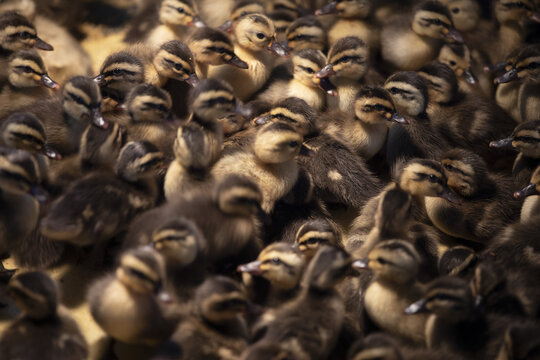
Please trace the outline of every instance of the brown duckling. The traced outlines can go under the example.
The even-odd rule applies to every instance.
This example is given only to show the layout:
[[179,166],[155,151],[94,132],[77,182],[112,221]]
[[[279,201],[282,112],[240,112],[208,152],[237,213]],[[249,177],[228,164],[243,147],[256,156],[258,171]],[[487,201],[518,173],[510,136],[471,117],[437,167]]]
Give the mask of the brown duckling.
[[287,46],[290,52],[295,52],[307,49],[311,49],[315,50],[324,51],[327,43],[327,36],[322,24],[315,16],[304,16],[297,19],[290,24],[287,29],[286,35]]
[[[25,360],[40,358],[46,360],[81,359],[88,359],[88,345],[76,322],[69,313],[59,302],[59,290],[57,285],[49,276],[41,272],[33,271],[20,274],[10,280],[8,291],[16,305],[22,310],[22,314],[4,331],[0,340],[0,350],[4,358]],[[32,345],[28,346],[30,341]]]
[[309,263],[315,255],[320,247],[327,245],[339,247],[343,247],[342,236],[341,232],[335,223],[326,218],[317,218],[315,219],[306,221],[299,228],[296,234],[295,243],[301,253],[307,262]]

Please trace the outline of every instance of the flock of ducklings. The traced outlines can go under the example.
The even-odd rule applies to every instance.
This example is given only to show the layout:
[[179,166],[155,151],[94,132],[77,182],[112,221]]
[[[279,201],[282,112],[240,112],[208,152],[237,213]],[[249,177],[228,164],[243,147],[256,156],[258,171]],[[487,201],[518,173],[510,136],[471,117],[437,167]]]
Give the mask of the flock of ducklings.
[[212,0],[82,1],[11,0],[0,2],[0,255],[16,264],[16,270],[0,266],[0,304],[15,304],[21,312],[0,335],[1,359],[88,359],[90,346],[63,301],[71,289],[52,279],[49,270],[62,263],[89,270],[92,280],[81,284],[92,317],[110,341],[96,359],[122,359],[120,346],[133,349],[129,359],[359,360],[440,359],[540,359],[540,31],[540,2],[531,0],[478,0],[404,1]]

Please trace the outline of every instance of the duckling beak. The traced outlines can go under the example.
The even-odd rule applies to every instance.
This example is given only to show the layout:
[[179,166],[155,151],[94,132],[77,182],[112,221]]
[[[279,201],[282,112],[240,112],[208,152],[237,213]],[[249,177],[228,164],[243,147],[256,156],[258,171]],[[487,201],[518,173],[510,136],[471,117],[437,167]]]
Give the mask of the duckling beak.
[[302,144],[300,148],[299,154],[303,156],[312,157],[316,155],[316,151],[313,150],[306,145],[304,144]]
[[106,84],[105,76],[102,74],[99,75],[93,78],[93,81],[99,85],[97,86],[105,86]]
[[242,60],[236,55],[234,55],[227,63],[242,69],[248,69],[248,64]]
[[34,47],[41,50],[50,51],[54,50],[53,46],[42,40],[41,38],[37,37],[36,37],[34,45]]
[[320,78],[319,84],[318,86],[329,95],[334,96],[338,96],[338,91],[337,89],[328,78],[324,77],[325,78]]
[[462,200],[458,195],[453,192],[446,186],[444,186],[442,191],[438,196],[454,204],[462,205]]
[[41,84],[45,86],[46,87],[56,90],[60,89],[60,86],[54,81],[46,74],[43,74],[41,77]]
[[409,123],[411,122],[398,112],[393,112],[395,113],[392,113],[390,118],[389,120],[402,124],[411,124]]
[[536,184],[530,184],[525,187],[519,191],[513,193],[515,199],[522,199],[529,196],[535,195],[539,195],[539,193],[536,188]]
[[186,81],[190,86],[195,87],[200,83],[198,76],[194,73],[190,74],[190,75]]
[[163,303],[167,304],[172,303],[172,298],[170,294],[168,292],[164,291],[160,291],[157,295],[158,300]]
[[256,118],[253,120],[254,124],[259,126],[262,125],[263,125],[271,121],[272,118],[270,114],[266,114]]
[[254,261],[249,263],[237,266],[237,271],[240,272],[245,272],[253,275],[257,275],[259,276],[263,274],[264,272],[261,268],[262,262],[258,261]]
[[333,65],[331,64],[327,64],[327,65],[323,67],[320,71],[315,74],[316,77],[319,78],[326,78],[335,75],[336,73],[333,68]]
[[337,13],[337,1],[331,1],[331,2],[319,9],[315,11],[315,15],[318,16],[322,15],[331,14]]
[[540,23],[540,13],[538,12],[533,12],[529,15],[529,19],[530,19],[535,22],[538,23]]
[[202,21],[198,15],[195,15],[192,20],[189,24],[191,26],[198,27],[196,28],[201,28],[206,26],[203,21]]
[[465,79],[467,83],[472,85],[476,85],[478,82],[477,78],[475,77],[470,68],[469,68],[465,70],[463,74]]
[[501,62],[487,66],[484,67],[484,71],[490,73],[494,74],[498,73],[505,72],[506,62]]
[[518,73],[516,69],[511,69],[504,74],[494,79],[494,83],[496,84],[507,83],[518,79]]
[[508,137],[510,138],[507,138],[495,141],[491,141],[489,145],[491,149],[492,148],[506,148],[510,149],[511,148],[513,149],[512,143],[514,139],[512,137]]
[[353,269],[358,270],[368,270],[369,268],[369,259],[357,259],[359,260],[355,260],[352,264]]
[[42,153],[46,156],[51,159],[58,160],[62,159],[62,157],[60,153],[58,151],[51,147],[47,144],[46,143],[42,150]]
[[232,24],[233,24],[232,20],[228,20],[217,28],[225,32],[230,33],[232,32]]
[[39,185],[35,185],[30,189],[30,193],[34,196],[39,203],[45,203],[47,202],[49,198],[49,194],[47,192],[43,187]]
[[99,128],[106,129],[108,128],[108,124],[101,114],[101,109],[98,107],[91,109],[91,116],[93,124]]
[[274,39],[275,40],[272,40],[268,46],[268,49],[276,54],[280,56],[285,57],[289,56],[289,52],[288,47],[284,44],[281,43]]
[[114,110],[127,111],[128,109],[126,104],[124,103],[118,103],[114,108]]
[[406,308],[405,307],[404,313],[407,315],[417,314],[419,313],[426,312],[426,301],[425,299],[421,299],[413,303]]
[[464,39],[462,35],[459,31],[454,28],[450,28],[446,30],[448,31],[444,31],[444,39],[449,41],[450,42],[463,43],[464,41]]

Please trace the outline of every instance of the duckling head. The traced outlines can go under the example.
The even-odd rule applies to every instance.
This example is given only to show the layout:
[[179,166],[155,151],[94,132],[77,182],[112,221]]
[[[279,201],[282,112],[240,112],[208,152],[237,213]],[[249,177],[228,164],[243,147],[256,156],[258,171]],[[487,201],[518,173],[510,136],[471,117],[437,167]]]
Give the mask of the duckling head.
[[313,16],[306,16],[304,17],[300,17],[290,24],[286,31],[286,37],[289,50],[294,51],[298,51],[306,49],[312,49],[322,51],[325,49],[327,40],[326,32],[318,19]]
[[303,137],[294,128],[283,122],[272,122],[261,127],[257,132],[253,145],[253,150],[256,157],[260,162],[267,164],[277,164],[286,162],[294,159],[294,157],[300,153],[302,147]]
[[248,305],[248,300],[239,283],[225,276],[214,276],[209,278],[198,287],[195,293],[195,302],[198,312],[203,318],[212,323],[218,323],[236,318],[241,313],[245,311]]
[[304,8],[300,5],[298,1],[294,0],[274,0],[268,4],[267,8],[267,12],[272,12],[279,11],[288,13],[290,16],[294,16],[294,18],[304,16],[309,14],[309,11]]
[[386,191],[381,198],[378,205],[377,211],[375,215],[375,226],[383,233],[387,234],[391,233],[398,234],[408,227],[406,225],[411,221],[411,205],[412,203],[411,194],[397,187]]
[[172,106],[172,101],[170,95],[164,90],[149,84],[140,84],[134,88],[128,94],[126,98],[127,109],[133,122],[144,122],[142,121],[158,122],[162,121],[169,117]]
[[515,59],[515,61],[511,69],[507,70],[507,72],[494,80],[495,83],[506,83],[517,80],[520,80],[524,82],[530,82],[535,83],[539,81],[540,77],[540,45],[531,45],[523,49]]
[[276,32],[276,40],[282,43],[286,40],[287,29],[296,18],[292,13],[286,10],[276,10],[269,13],[268,12],[268,16],[274,24]]
[[497,20],[500,24],[515,22],[522,22],[528,19],[532,20],[536,22],[540,22],[540,14],[535,11],[535,3],[531,0],[498,0],[494,2],[494,13]]
[[442,46],[437,60],[450,67],[454,72],[457,77],[465,79],[466,82],[472,85],[476,85],[478,81],[473,73],[471,69],[471,55],[468,47],[464,44],[455,44],[449,43]]
[[455,26],[458,31],[466,33],[472,30],[477,26],[480,16],[480,7],[477,0],[443,0],[440,2],[447,6],[451,14],[452,19]]
[[205,27],[194,31],[190,37],[189,41],[189,45],[195,56],[195,60],[200,63],[211,65],[229,64],[242,69],[248,69],[248,64],[239,58],[234,52],[234,46],[228,35],[221,30]]
[[289,97],[279,102],[273,106],[269,112],[256,118],[254,123],[258,125],[263,125],[269,122],[281,122],[291,126],[293,128],[299,133],[304,136],[311,134],[315,131],[315,125],[314,121],[317,115],[313,108],[307,104],[304,100],[294,97]]
[[288,243],[277,242],[270,245],[261,251],[256,261],[245,264],[238,267],[238,271],[260,276],[269,281],[273,287],[282,290],[290,290],[294,288],[298,285],[305,266],[305,262],[301,254],[296,247]]
[[463,37],[459,31],[457,31],[452,20],[451,14],[446,6],[437,1],[425,1],[418,5],[415,10],[412,25],[412,29],[416,34],[436,39],[443,39],[447,42],[454,42],[463,43]]
[[463,149],[453,149],[443,154],[441,162],[444,168],[444,172],[447,179],[447,185],[454,191],[463,197],[472,197],[476,195],[485,182],[488,173],[485,161],[479,155]]
[[333,225],[327,220],[323,218],[310,220],[301,225],[296,234],[295,239],[296,245],[308,263],[314,256],[320,247],[327,245],[338,246],[341,242],[341,235]]
[[13,52],[25,49],[35,48],[49,51],[54,50],[52,46],[41,39],[37,36],[37,32],[35,28],[29,20],[17,12],[9,11],[0,15],[0,48],[9,52]]
[[133,141],[126,144],[120,151],[115,166],[115,173],[126,181],[134,182],[144,177],[151,176],[159,169],[163,167],[164,157],[162,153],[151,143],[143,141]]
[[458,92],[458,83],[454,71],[446,65],[440,62],[433,62],[430,64],[426,65],[419,70],[418,73],[422,78],[424,78],[427,85],[429,97],[430,100],[440,104],[445,104],[454,100]]
[[107,96],[112,98],[117,101],[121,102],[125,96],[134,86],[144,82],[144,65],[140,59],[127,51],[121,51],[110,55],[106,58],[101,67],[100,74],[93,79],[102,89]]
[[531,177],[530,184],[525,187],[519,191],[518,191],[514,193],[514,197],[520,199],[530,196],[535,195],[540,195],[540,167],[537,167],[535,171],[533,173]]
[[327,59],[327,65],[316,74],[316,77],[321,78],[329,77],[334,75],[351,79],[358,80],[364,77],[368,69],[369,49],[363,40],[357,37],[352,36],[348,36],[340,39],[335,43],[329,51]]
[[159,13],[159,18],[162,23],[171,26],[190,26],[203,27],[204,23],[200,19],[197,14],[194,6],[191,0],[162,0],[161,7]]
[[91,123],[100,128],[106,129],[109,125],[103,117],[101,112],[102,98],[100,90],[98,86],[92,79],[81,76],[77,76],[70,79],[64,86],[62,90],[62,96],[63,108],[66,114],[77,121],[87,123]]
[[351,18],[364,19],[368,17],[371,11],[372,4],[370,0],[335,0],[330,2],[326,5],[320,9],[316,10],[315,15],[337,14],[340,18]]
[[209,168],[212,163],[215,159],[213,154],[211,140],[206,132],[199,126],[183,126],[178,128],[176,138],[173,145],[173,149],[176,161],[179,161],[184,168],[196,171],[202,171]]
[[372,333],[366,337],[355,342],[349,349],[347,359],[350,360],[404,360],[400,352],[399,347],[395,340],[383,333]]
[[22,88],[41,86],[57,90],[61,87],[50,78],[43,60],[36,50],[31,49],[29,50],[22,50],[15,53],[10,56],[9,60],[8,78],[10,83],[15,87]]
[[101,129],[94,126],[88,126],[81,137],[79,149],[79,154],[83,169],[88,170],[101,167],[113,168],[116,159],[120,150],[124,144],[126,137],[126,132],[124,128],[117,123],[114,123],[106,129]]
[[179,40],[171,40],[161,45],[155,56],[154,55],[153,63],[158,73],[166,78],[182,81],[186,81],[189,85],[194,86],[198,85],[199,80],[195,72],[195,66],[193,54],[188,46]]
[[376,245],[369,254],[367,260],[358,260],[353,263],[354,269],[366,269],[367,266],[374,274],[377,279],[398,284],[406,284],[414,281],[418,273],[420,258],[413,245],[407,241],[399,240],[386,240]]
[[12,114],[5,119],[0,126],[0,135],[3,143],[8,146],[35,153],[41,153],[52,159],[60,159],[61,157],[59,153],[47,144],[45,131],[42,122],[36,116],[31,113],[25,113],[21,112]]
[[318,87],[330,95],[337,96],[337,90],[328,78],[319,78],[315,76],[325,65],[326,61],[323,53],[320,50],[306,49],[294,53],[292,57],[292,61],[294,69],[294,79],[309,87]]
[[278,55],[283,56],[289,55],[287,49],[277,42],[275,28],[273,23],[267,16],[260,14],[248,14],[238,19],[238,21],[233,24],[233,33],[238,44],[238,45],[247,50],[254,52],[258,52],[265,49],[272,51]]
[[142,294],[153,294],[157,295],[162,294],[165,277],[164,266],[164,261],[160,254],[152,248],[147,246],[144,246],[129,250],[120,256],[119,264],[116,270],[116,277],[122,284],[132,291]]
[[323,292],[330,291],[349,274],[352,262],[350,255],[344,250],[338,247],[328,245],[320,248],[309,264],[302,281],[304,286],[313,291]]
[[226,117],[229,114],[235,111],[236,105],[236,99],[233,91],[229,84],[216,79],[206,79],[201,81],[199,85],[191,91],[189,104],[194,117],[203,122],[212,123],[219,119]]
[[428,95],[428,90],[425,81],[420,75],[415,72],[409,71],[402,71],[394,74],[387,79],[384,85],[384,88],[389,91],[396,106],[400,113],[409,116],[415,117],[424,114],[429,100]]
[[215,190],[215,198],[219,208],[223,212],[227,214],[247,217],[261,214],[262,194],[257,184],[247,177],[239,175],[230,175],[218,184]]
[[43,320],[55,317],[57,313],[57,308],[59,303],[58,288],[54,280],[49,277],[46,273],[38,271],[31,271],[17,275],[11,279],[8,285],[8,293],[13,299],[15,303],[24,313],[26,317],[36,320]]
[[31,153],[24,150],[20,150],[4,147],[0,147],[0,188],[5,191],[20,194],[28,193],[33,195],[40,202],[46,200],[46,195],[40,186],[41,178],[41,173],[35,157]]
[[200,252],[204,250],[204,238],[202,234],[195,224],[189,220],[184,218],[177,218],[166,223],[154,230],[151,236],[151,244],[164,258],[167,265],[185,266],[192,263]]
[[396,109],[391,96],[385,89],[378,87],[365,87],[357,93],[354,103],[354,113],[357,120],[364,123],[371,124],[379,124],[384,123],[390,126],[391,122],[395,122],[403,124],[407,124],[410,122],[400,114]]
[[495,148],[505,148],[510,147],[520,152],[525,156],[533,158],[540,158],[540,120],[533,120],[535,121],[530,121],[519,124],[514,130],[512,135],[508,138],[490,142],[489,146]]
[[455,277],[445,276],[435,280],[428,285],[423,298],[405,308],[405,313],[410,315],[426,311],[446,320],[452,322],[458,322],[466,320],[470,318],[474,311],[474,300],[470,286],[465,280]]
[[398,178],[397,183],[400,188],[415,196],[440,197],[454,203],[460,203],[461,199],[454,193],[450,190],[446,184],[447,180],[444,174],[444,170],[441,164],[435,161],[426,159],[413,159],[406,163],[403,167]]

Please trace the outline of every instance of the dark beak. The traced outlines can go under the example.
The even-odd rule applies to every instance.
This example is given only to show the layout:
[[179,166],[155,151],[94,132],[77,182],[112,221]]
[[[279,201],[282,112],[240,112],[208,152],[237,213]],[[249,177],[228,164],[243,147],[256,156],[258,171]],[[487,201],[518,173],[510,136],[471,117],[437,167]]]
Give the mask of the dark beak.
[[227,20],[225,23],[217,28],[225,32],[230,33],[232,32],[232,20]]
[[332,64],[328,64],[324,67],[314,75],[318,78],[324,78],[332,76],[336,74],[336,73],[333,68],[333,66]]
[[355,260],[352,264],[353,269],[358,270],[368,270],[369,268],[369,259],[358,259],[360,260]]
[[510,149],[511,148],[513,149],[512,143],[514,139],[512,137],[508,137],[510,138],[507,138],[495,141],[491,141],[489,145],[492,148],[506,148]]
[[446,40],[450,40],[450,42],[463,43],[464,41],[464,39],[461,33],[454,28],[449,28],[447,33],[444,34],[445,41]]
[[254,261],[249,263],[237,266],[237,271],[240,272],[244,272],[255,275],[260,275],[264,274],[260,267],[263,264],[259,261]]
[[468,69],[466,69],[463,74],[465,79],[467,83],[472,85],[476,85],[478,82],[477,78],[475,77],[470,68]]
[[459,204],[459,206],[462,202],[461,198],[456,194],[450,190],[447,186],[444,186],[443,190],[438,196],[445,199],[450,202],[454,204]]
[[272,118],[270,114],[264,114],[266,115],[259,116],[253,120],[254,124],[259,125],[257,126],[263,125],[271,121]]
[[315,11],[315,15],[319,16],[321,15],[332,14],[337,13],[337,1],[331,1],[331,2],[319,9]]
[[200,81],[199,80],[198,75],[197,77],[196,73],[192,73],[188,78],[186,81],[190,86],[195,87],[199,84]]
[[529,15],[529,19],[530,19],[535,22],[538,23],[540,23],[540,13],[538,12],[533,12]]
[[105,76],[102,74],[99,75],[93,78],[93,81],[99,85],[100,86],[104,86],[106,85]]
[[55,82],[46,74],[45,74],[41,76],[41,83],[46,87],[56,90],[60,89],[60,86]]
[[190,24],[192,26],[199,28],[205,27],[206,26],[203,21],[202,21],[198,15],[195,15],[192,20]]
[[248,69],[248,64],[239,58],[238,56],[234,55],[228,62],[228,64],[230,64],[239,68],[244,69]]
[[411,122],[398,112],[393,112],[395,113],[392,113],[390,120],[396,122],[400,124],[411,124],[409,123]]
[[334,96],[338,96],[338,91],[337,89],[328,78],[321,78],[318,86],[329,95]]
[[300,150],[299,154],[303,156],[312,157],[316,155],[316,151],[313,150],[304,144],[302,144]]
[[529,196],[535,195],[539,195],[539,193],[536,189],[536,185],[534,184],[530,184],[528,185],[519,191],[518,191],[513,194],[516,199],[522,199]]
[[494,83],[496,84],[507,83],[518,79],[518,73],[516,69],[511,69],[504,74],[494,79]]
[[498,73],[505,72],[505,68],[507,64],[506,62],[501,62],[487,66],[484,67],[484,71],[487,72],[494,74]]
[[106,129],[108,128],[108,124],[103,117],[101,113],[101,109],[98,107],[91,109],[91,116],[93,124],[99,128]]
[[159,301],[166,304],[170,304],[173,301],[171,296],[168,292],[161,290],[157,295]]
[[49,194],[47,192],[43,187],[39,185],[36,185],[31,188],[30,192],[36,199],[39,203],[45,203],[47,202],[49,198]]
[[424,312],[426,312],[426,301],[423,299],[421,299],[417,301],[408,306],[404,311],[405,314],[409,315],[416,314]]
[[285,57],[289,56],[289,52],[287,47],[286,45],[281,43],[276,40],[272,40],[268,47],[268,49],[271,51],[280,56]]
[[38,37],[36,37],[34,45],[34,47],[41,50],[50,51],[54,50],[53,46],[44,41]]
[[51,147],[47,144],[46,143],[42,150],[42,153],[46,156],[51,159],[58,160],[62,159],[62,157],[60,153],[58,151]]

